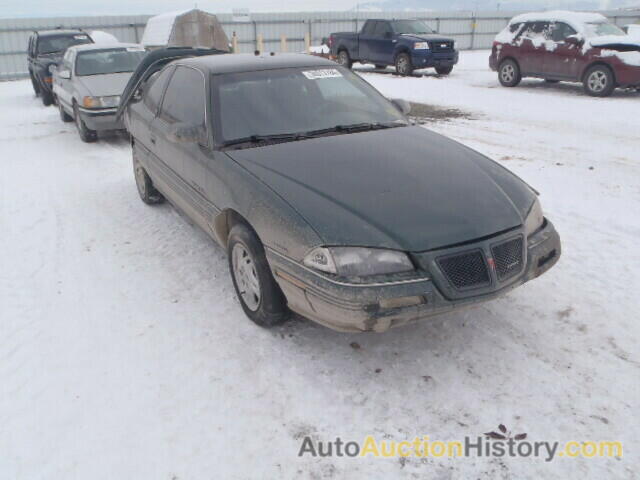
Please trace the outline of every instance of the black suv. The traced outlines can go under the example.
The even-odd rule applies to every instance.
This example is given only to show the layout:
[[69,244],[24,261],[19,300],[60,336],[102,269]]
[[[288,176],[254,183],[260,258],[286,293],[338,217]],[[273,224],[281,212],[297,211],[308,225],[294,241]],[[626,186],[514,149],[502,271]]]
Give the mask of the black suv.
[[93,43],[93,40],[87,33],[80,30],[59,30],[38,31],[34,32],[29,38],[28,45],[28,70],[35,93],[41,96],[42,101],[45,106],[51,105],[53,101],[52,90],[52,83],[51,66],[59,63],[68,47],[75,45],[89,43]]

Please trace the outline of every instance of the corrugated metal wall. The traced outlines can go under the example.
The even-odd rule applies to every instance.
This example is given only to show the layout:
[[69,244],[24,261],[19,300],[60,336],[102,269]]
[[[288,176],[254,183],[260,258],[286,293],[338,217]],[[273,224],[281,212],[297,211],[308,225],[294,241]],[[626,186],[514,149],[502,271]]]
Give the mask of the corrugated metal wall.
[[[253,13],[250,22],[234,22],[231,14],[218,14],[219,19],[228,36],[237,35],[239,51],[250,52],[255,49],[257,36],[262,34],[265,50],[280,52],[280,35],[284,35],[288,38],[287,51],[303,51],[305,34],[310,34],[313,44],[318,44],[333,31],[358,31],[367,18],[415,18],[424,20],[441,34],[454,38],[459,49],[472,49],[489,48],[494,37],[517,12],[486,12],[475,14],[468,12],[358,12],[340,12]],[[129,16],[75,17],[12,19],[0,19],[0,81],[27,77],[26,49],[29,35],[32,31],[61,27],[79,27],[88,31],[101,30],[115,35],[120,41],[137,42],[142,36],[148,15]],[[612,11],[602,12],[619,26],[640,21],[640,10],[627,11]]]

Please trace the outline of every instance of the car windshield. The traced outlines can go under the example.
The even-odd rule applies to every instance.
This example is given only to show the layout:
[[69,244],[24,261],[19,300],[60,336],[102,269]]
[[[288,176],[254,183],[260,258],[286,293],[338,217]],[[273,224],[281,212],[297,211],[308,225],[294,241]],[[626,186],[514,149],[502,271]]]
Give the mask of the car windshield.
[[88,35],[84,34],[74,34],[76,35],[54,36],[40,37],[38,41],[37,54],[47,54],[63,52],[64,51],[71,46],[82,44],[91,43],[91,40]]
[[408,125],[407,121],[395,106],[361,78],[342,67],[307,67],[225,74],[214,76],[212,97],[215,104],[214,111],[217,118],[215,124],[217,142],[223,144],[244,139],[301,134],[312,135],[330,131],[338,133],[363,129],[386,128]]
[[586,26],[585,33],[587,37],[595,37],[611,35],[626,35],[624,31],[615,25],[607,22],[598,22],[596,23],[587,23]]
[[133,47],[131,48],[123,48],[95,51],[79,52],[76,61],[76,76],[82,76],[108,74],[128,72],[133,72],[137,67],[146,53],[142,47]]
[[435,32],[423,22],[415,20],[400,20],[391,22],[392,28],[395,33],[402,34],[431,34]]

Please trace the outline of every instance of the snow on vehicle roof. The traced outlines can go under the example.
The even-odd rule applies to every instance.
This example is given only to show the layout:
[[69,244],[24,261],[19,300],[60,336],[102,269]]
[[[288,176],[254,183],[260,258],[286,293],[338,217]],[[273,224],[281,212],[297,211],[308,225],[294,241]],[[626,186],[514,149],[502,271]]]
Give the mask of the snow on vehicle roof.
[[100,50],[106,50],[116,48],[133,48],[143,50],[144,48],[141,44],[129,43],[114,42],[112,43],[93,43],[77,45],[70,47],[69,46],[69,50],[81,51]]
[[510,20],[509,25],[520,23],[536,21],[565,22],[578,31],[582,31],[585,23],[600,23],[608,21],[606,17],[597,13],[582,12],[562,11],[557,11],[535,12],[518,15]]
[[141,42],[144,46],[152,46],[165,45],[168,43],[176,18],[192,10],[188,9],[187,10],[183,10],[165,13],[149,18],[146,25]]

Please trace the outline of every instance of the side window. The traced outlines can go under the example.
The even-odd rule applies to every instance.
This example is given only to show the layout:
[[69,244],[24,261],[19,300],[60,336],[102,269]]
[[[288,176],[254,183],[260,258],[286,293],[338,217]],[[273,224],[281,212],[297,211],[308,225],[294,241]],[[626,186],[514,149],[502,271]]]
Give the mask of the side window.
[[205,128],[205,111],[206,97],[204,77],[202,73],[192,68],[186,67],[178,66],[168,85],[164,98],[159,116],[163,120],[170,124],[181,122],[189,126],[195,126]]
[[577,33],[572,27],[567,24],[563,22],[557,22],[551,25],[551,39],[555,42],[563,42],[568,37]]
[[363,34],[371,35],[374,33],[376,25],[378,22],[370,20],[371,21],[367,21],[362,31]]
[[173,67],[166,68],[156,75],[155,79],[150,80],[150,84],[145,90],[143,101],[146,106],[154,113],[157,111],[164,89],[173,70]]
[[28,42],[28,46],[27,50],[28,56],[32,56],[32,50],[33,36],[30,36]]
[[387,33],[389,33],[392,31],[389,22],[383,21],[379,21],[376,26],[375,33],[375,35],[379,36],[383,36]]
[[539,22],[528,22],[525,27],[522,36],[532,39],[539,38],[544,38],[548,33],[550,29],[550,23],[538,21]]

